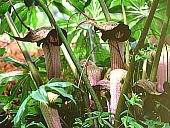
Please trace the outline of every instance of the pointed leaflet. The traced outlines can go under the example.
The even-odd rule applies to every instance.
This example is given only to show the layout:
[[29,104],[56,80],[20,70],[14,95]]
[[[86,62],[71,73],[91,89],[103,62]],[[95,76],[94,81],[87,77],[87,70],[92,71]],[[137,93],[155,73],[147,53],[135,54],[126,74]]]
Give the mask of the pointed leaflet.
[[69,82],[53,82],[53,80],[57,79],[55,78],[51,79],[45,86],[49,87],[47,86],[59,87],[67,87],[72,86],[76,88],[77,88],[79,87]]
[[53,5],[57,7],[60,12],[68,15],[69,17],[71,14],[71,13],[63,4],[59,2],[53,1]]
[[20,120],[26,108],[26,106],[28,102],[31,98],[30,96],[28,97],[27,97],[21,105],[16,115],[13,120],[14,121],[14,125],[18,123]]
[[48,87],[56,91],[61,95],[70,99],[75,103],[77,102],[74,100],[72,95],[67,93],[63,88],[60,88],[49,86]]
[[43,102],[47,104],[48,102],[47,91],[46,93],[45,86],[43,85],[37,90],[32,92],[32,94],[30,95],[32,98],[41,102]]
[[[10,91],[10,100],[13,100],[14,98],[17,95],[18,91],[22,84],[25,80],[27,76],[25,76],[19,79],[18,82],[12,87],[12,90]],[[25,85],[24,86],[25,86]],[[25,87],[24,87],[25,88]]]
[[10,6],[10,5],[9,1],[5,0],[0,0],[0,17],[4,15],[8,10]]
[[22,71],[12,71],[14,72],[2,73],[0,75],[0,83],[5,83],[9,81],[13,81],[19,79],[25,75],[27,75],[27,73]]

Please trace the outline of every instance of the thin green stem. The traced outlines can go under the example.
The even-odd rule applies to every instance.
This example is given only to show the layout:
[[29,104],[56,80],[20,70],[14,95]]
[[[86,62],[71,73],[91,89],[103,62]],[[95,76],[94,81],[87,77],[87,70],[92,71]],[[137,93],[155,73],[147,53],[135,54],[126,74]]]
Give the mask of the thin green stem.
[[102,8],[104,14],[107,21],[111,21],[111,18],[109,12],[105,3],[104,0],[98,0]]
[[[51,12],[50,11],[41,0],[36,0],[36,1],[42,8],[48,17],[50,22],[51,22],[51,23],[55,28],[58,32],[61,39],[62,39],[65,46],[76,67],[79,74],[81,74],[82,72],[82,70],[75,56],[68,43],[68,42],[60,28],[56,22]],[[89,81],[83,72],[82,76],[82,78],[85,83],[85,86],[86,84],[88,90],[92,96],[94,101],[96,105],[97,110],[101,112],[102,112],[102,107],[95,93],[95,92],[91,86]]]
[[142,73],[142,79],[147,79],[147,70],[146,72],[147,66],[147,59],[145,59],[143,63],[143,67],[142,70],[143,68]]
[[[36,87],[38,90],[38,86],[42,85],[43,83],[43,82],[38,71],[33,62],[32,59],[29,54],[26,47],[25,46],[23,42],[17,41],[17,43],[24,56],[27,63],[30,69],[33,79],[34,79],[37,86]],[[11,30],[14,35],[14,36],[19,37],[19,34],[13,21],[8,11],[5,15],[6,18]]]
[[155,12],[159,2],[159,0],[154,0],[153,3],[153,4],[148,17],[146,21],[145,25],[140,37],[137,45],[134,50],[134,54],[137,54],[139,49],[140,49],[144,46],[144,42],[146,37],[151,23]]
[[164,21],[163,27],[161,33],[160,39],[156,53],[156,55],[153,63],[151,72],[150,76],[150,80],[153,82],[157,81],[156,80],[156,78],[159,62],[162,50],[165,40],[165,38],[169,22],[170,16],[170,12],[169,8],[170,4],[170,0],[167,0],[167,4],[166,17]]
[[[32,84],[36,86],[34,87],[33,85],[32,89],[35,90],[33,89],[38,89],[39,86],[43,85],[43,82],[41,78],[37,68],[35,66],[23,42],[17,41],[17,43],[20,48],[21,52],[22,52],[29,67],[31,72],[31,76],[32,76],[36,84]],[[48,127],[53,128],[61,128],[61,124],[59,118],[57,109],[54,109],[50,107],[46,104],[44,103],[40,103],[40,108],[48,126]],[[14,36],[19,37],[19,34],[13,21],[8,11],[5,15],[6,18],[9,25]],[[47,120],[50,119],[52,120]]]
[[[129,49],[129,41],[125,41],[125,48],[126,52],[125,50],[126,55],[125,59],[126,57],[126,64],[129,68],[129,61],[130,63],[129,58],[130,58]],[[121,0],[122,12],[123,16],[124,24],[127,24],[127,20],[126,15],[124,4],[124,0]]]
[[[162,51],[163,45],[164,47],[165,38],[169,22],[169,18],[165,18],[165,22],[164,22],[162,30],[160,39],[156,53],[156,55],[153,63],[151,72],[150,76],[150,80],[153,82],[157,81],[156,80],[157,72],[160,58]],[[169,10],[169,7],[168,8]]]

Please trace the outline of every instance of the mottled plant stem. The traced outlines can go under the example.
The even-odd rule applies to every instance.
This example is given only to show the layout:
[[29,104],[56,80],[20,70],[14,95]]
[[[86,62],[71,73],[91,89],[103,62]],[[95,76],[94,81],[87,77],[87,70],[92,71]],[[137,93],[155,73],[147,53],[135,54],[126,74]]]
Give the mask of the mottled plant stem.
[[52,24],[59,33],[59,35],[61,38],[64,44],[64,45],[66,48],[76,67],[79,74],[81,74],[82,73],[82,78],[85,83],[86,86],[88,90],[92,96],[94,101],[96,105],[97,110],[101,112],[102,112],[102,107],[95,93],[95,92],[91,86],[88,79],[87,78],[84,73],[83,74],[82,71],[82,70],[75,56],[68,43],[67,40],[64,35],[60,28],[56,22],[51,12],[50,11],[43,2],[44,1],[37,0],[36,1],[42,8],[47,15],[51,24]]
[[[28,65],[32,75],[33,79],[34,79],[37,86],[35,88],[39,89],[38,88],[38,86],[39,86],[43,84],[43,82],[41,78],[37,68],[35,66],[33,62],[31,56],[30,58],[30,54],[29,54],[27,49],[23,42],[19,41],[17,41],[17,43],[21,51],[22,52],[25,59]],[[11,30],[14,36],[19,37],[19,32],[18,32],[16,27],[8,11],[5,15],[6,19],[7,19],[7,23],[8,23]]]
[[[160,58],[162,51],[163,45],[164,47],[166,33],[168,28],[169,20],[170,16],[169,12],[170,14],[170,11],[168,11],[169,9],[169,5],[167,4],[167,15],[164,20],[163,28],[162,29],[160,38],[158,46],[156,53],[156,55],[154,59],[154,61],[152,67],[151,73],[150,76],[150,80],[153,82],[157,81],[156,80],[157,72]],[[170,1],[170,0],[167,0],[169,1]],[[170,2],[169,3],[170,5]]]
[[[125,55],[126,61],[126,65],[129,66],[129,61],[130,63],[129,58],[130,60],[129,46],[129,41],[125,41],[125,49],[126,57]],[[124,24],[127,24],[127,20],[126,15],[124,4],[124,0],[121,0],[122,12],[123,16]]]
[[104,0],[98,0],[102,8],[104,14],[107,21],[111,21],[112,20],[110,16],[109,12],[105,3]]
[[[26,47],[23,42],[19,41],[17,41],[17,43],[21,51],[22,52],[29,67],[31,72],[31,74],[36,84],[32,84],[36,86],[31,88],[34,90],[35,89],[38,89],[39,86],[43,85],[43,82],[41,78],[37,68],[35,66],[32,60],[32,59],[29,54]],[[54,109],[50,107],[46,104],[42,102],[40,102],[40,108],[45,119],[48,126],[48,127],[53,128],[62,128],[61,126],[59,117],[57,109]],[[19,34],[15,25],[8,11],[5,15],[6,18],[12,32],[14,36],[19,37]]]
[[124,51],[124,42],[121,42],[109,41],[110,55],[111,62],[111,66],[112,70],[115,69],[123,69],[124,67],[124,60],[123,62],[124,58],[124,53],[121,51]]
[[50,43],[45,43],[44,41],[44,44],[42,46],[44,53],[46,64],[46,69],[48,77],[49,80],[53,78],[60,78],[60,46],[55,46],[54,44]]
[[[109,40],[110,55],[111,65],[112,70],[116,69],[120,69],[124,68],[124,42],[117,42],[113,40]],[[120,93],[120,88],[121,84],[118,84],[118,82],[112,80],[115,80],[110,78],[110,87],[113,89],[110,89],[111,98],[111,102],[115,102],[114,103],[111,103],[111,105],[107,107],[110,107],[112,113],[115,114],[116,108],[117,110],[118,105],[118,103],[117,105],[119,99]],[[109,12],[105,3],[104,0],[99,0],[101,6],[104,14],[107,21],[111,21],[112,20],[110,16]],[[114,124],[114,121],[111,121],[112,124]],[[118,97],[118,98],[114,98],[117,97]],[[116,103],[117,104],[113,104],[115,103]],[[115,75],[116,77],[116,74]]]
[[[144,46],[144,42],[148,32],[150,26],[152,21],[157,7],[159,2],[159,0],[154,0],[152,4],[152,6],[148,17],[145,24],[144,28],[142,32],[139,40],[137,45],[134,50],[133,56],[130,64],[129,67],[128,71],[124,84],[119,98],[118,105],[116,113],[115,118],[120,121],[120,114],[123,110],[123,106],[125,106],[125,99],[124,94],[127,95],[128,90],[131,86],[134,70],[135,64],[135,57],[139,50]],[[116,121],[114,126],[117,128],[117,126],[118,128],[120,124],[121,123]]]

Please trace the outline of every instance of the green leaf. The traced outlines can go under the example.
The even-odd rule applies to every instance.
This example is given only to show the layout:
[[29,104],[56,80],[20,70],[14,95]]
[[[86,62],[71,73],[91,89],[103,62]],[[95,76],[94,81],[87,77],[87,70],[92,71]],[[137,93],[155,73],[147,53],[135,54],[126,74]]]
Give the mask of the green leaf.
[[34,2],[34,0],[24,0],[25,6],[28,7],[32,6]]
[[108,121],[104,120],[103,119],[104,124],[108,126],[110,127],[108,128],[114,128]]
[[[75,49],[74,47],[74,52],[76,56],[76,57],[80,58],[81,56],[83,59],[83,54],[85,57],[86,53],[86,49],[85,46],[86,48],[85,44],[85,40],[84,31],[81,31],[77,41],[76,44]],[[80,53],[80,51],[81,51],[81,52]]]
[[104,117],[112,115],[112,113],[110,112],[102,112],[101,115],[101,117]]
[[109,12],[112,13],[122,13],[121,5],[116,5],[118,6],[114,6],[111,8],[109,8]]
[[25,76],[21,78],[20,78],[17,83],[13,86],[11,91],[10,94],[10,101],[13,100],[13,99],[16,95],[21,86],[23,82],[24,80],[25,82],[26,77]]
[[170,128],[170,125],[167,123],[165,123],[162,128]]
[[68,41],[70,44],[72,40],[77,34],[80,30],[81,29],[77,29],[73,31],[72,30],[71,34],[68,35]]
[[[25,23],[26,19],[27,21],[27,16],[29,9],[27,8],[24,7],[26,6],[21,6],[21,8],[20,6],[18,10],[21,10],[16,12],[18,13],[18,14],[22,21]],[[17,16],[14,21],[14,23],[15,23],[17,28],[20,33],[24,34],[27,30],[22,24],[18,18]],[[14,15],[16,16],[15,13]]]
[[94,116],[90,117],[84,120],[86,121],[93,120],[99,118],[99,116]]
[[132,113],[128,110],[124,110],[120,115],[126,114],[130,114]]
[[28,94],[29,90],[28,90],[30,86],[30,82],[31,82],[28,76],[27,78],[26,76],[24,84],[22,88],[22,93],[21,102],[23,102],[28,96]]
[[63,88],[52,87],[48,86],[50,88],[56,91],[61,95],[70,99],[76,104],[76,101],[74,100],[72,95],[67,93]]
[[71,16],[71,12],[65,7],[64,8],[63,4],[59,3],[60,2],[53,1],[53,4],[57,7],[60,12],[68,15],[69,16]]
[[92,114],[100,116],[101,114],[101,112],[97,111],[92,112],[84,113],[87,115],[88,114]]
[[29,70],[28,66],[24,63],[21,62],[9,57],[5,57],[1,59],[0,58],[1,61],[13,64],[15,67],[22,68],[28,70]]
[[5,83],[9,81],[13,81],[21,78],[26,75],[28,74],[22,71],[12,71],[14,72],[2,73],[0,75],[0,84],[3,83]]
[[6,51],[6,48],[0,48],[0,57],[4,55]]
[[37,90],[32,92],[30,96],[34,99],[38,101],[43,102],[47,104],[48,104],[48,100],[47,93],[45,90],[45,86],[43,85]]
[[9,97],[7,96],[0,96],[0,102],[5,104],[9,103],[8,102]]
[[80,9],[80,10],[84,12],[84,5],[82,1],[76,0],[70,0],[74,6]]
[[2,95],[4,91],[5,91],[8,86],[9,85],[0,85],[0,95]]
[[90,4],[92,0],[87,0],[84,7],[85,8],[90,5]]
[[32,91],[38,90],[37,89],[35,83],[31,76],[30,75],[27,79],[30,83],[30,87]]
[[84,123],[80,120],[82,119],[76,118],[75,119],[76,122],[73,124],[81,124]]
[[47,83],[52,83],[59,82],[63,82],[63,80],[59,78],[54,78],[50,79],[51,80]]
[[[53,82],[49,81],[45,86],[49,87],[53,87],[51,86],[56,87],[64,87],[62,88],[72,86],[76,88],[78,88],[78,86],[73,84],[69,82],[55,82],[51,81]],[[52,80],[54,80],[53,78]]]
[[8,10],[10,6],[10,5],[9,1],[5,0],[1,1],[0,2],[0,16],[3,16]]
[[13,120],[14,121],[14,125],[18,123],[20,120],[26,108],[26,106],[28,102],[31,98],[30,96],[28,97],[27,97],[21,105],[16,115]]
[[98,121],[101,126],[104,127],[104,124],[101,118],[98,118]]
[[106,4],[107,7],[109,8],[111,4],[111,2],[114,0],[104,0]]
[[35,125],[39,127],[40,128],[46,128],[46,126],[42,123],[41,122],[37,123],[34,121],[33,121],[26,126],[27,127],[29,127],[33,125],[35,126]]
[[134,121],[130,121],[132,122],[128,122],[135,128],[145,128],[143,126]]
[[38,20],[37,13],[37,11],[35,7],[32,9],[32,18],[31,16],[33,28],[36,29]]
[[133,7],[134,6],[136,9],[141,9],[143,6],[144,8],[145,0],[129,0],[129,1]]

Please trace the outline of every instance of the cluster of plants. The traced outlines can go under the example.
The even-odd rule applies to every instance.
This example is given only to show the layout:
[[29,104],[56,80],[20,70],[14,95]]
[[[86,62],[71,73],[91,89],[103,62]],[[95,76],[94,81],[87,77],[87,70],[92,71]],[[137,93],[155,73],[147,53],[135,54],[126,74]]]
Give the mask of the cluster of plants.
[[[170,34],[168,23],[169,21],[170,13],[166,5],[170,3],[170,0],[80,0],[0,0],[0,35],[6,32],[11,36],[11,40],[16,37],[24,37],[26,31],[32,32],[38,28],[46,27],[51,25],[58,31],[58,39],[62,41],[62,46],[55,46],[60,48],[60,62],[61,67],[59,71],[61,74],[59,78],[49,78],[50,72],[47,71],[47,66],[46,56],[34,56],[31,58],[29,54],[29,49],[38,48],[30,42],[31,38],[22,42],[18,41],[18,45],[25,58],[25,63],[16,60],[11,56],[7,57],[3,57],[8,49],[6,48],[0,48],[0,61],[6,62],[11,64],[18,68],[18,71],[6,72],[0,71],[0,127],[14,127],[19,128],[40,127],[45,128],[50,126],[50,118],[55,119],[54,115],[49,113],[54,111],[59,114],[60,125],[64,128],[82,128],[86,127],[105,128],[122,127],[129,128],[142,128],[146,127],[151,128],[170,128],[169,121],[165,119],[166,121],[157,118],[159,114],[154,117],[154,114],[160,110],[167,113],[170,117],[170,108],[169,103],[164,105],[162,101],[170,95],[170,89],[165,89],[167,94],[162,94],[160,99],[159,96],[150,95],[146,90],[142,90],[142,96],[140,96],[141,93],[132,88],[138,80],[150,77],[151,81],[155,83],[156,73],[151,72],[153,68],[152,57],[149,52],[155,52],[159,48],[158,44],[153,44],[151,40],[154,39],[157,41]],[[128,41],[125,41],[124,45],[125,63],[128,68],[128,72],[120,96],[120,101],[117,106],[118,110],[115,116],[108,110],[107,98],[110,97],[110,92],[101,85],[91,86],[87,75],[84,71],[83,67],[79,62],[84,59],[90,60],[98,67],[102,68],[101,79],[105,79],[105,77],[111,69],[112,60],[110,55],[109,40],[103,41],[101,35],[96,32],[95,27],[97,27],[96,23],[104,23],[110,19],[116,23],[125,24],[129,26],[130,34]],[[153,17],[150,22],[148,17],[153,9],[156,2],[159,3]],[[145,60],[152,60],[147,62],[147,66],[146,71],[143,67]],[[154,103],[148,107],[145,106],[154,99]],[[164,24],[167,24],[166,30],[161,29]],[[146,109],[149,111],[155,111],[147,114]],[[63,34],[63,32],[67,32],[67,36]],[[114,125],[110,122],[114,120]],[[51,92],[52,95],[50,99]],[[135,113],[141,111],[137,114]]]

